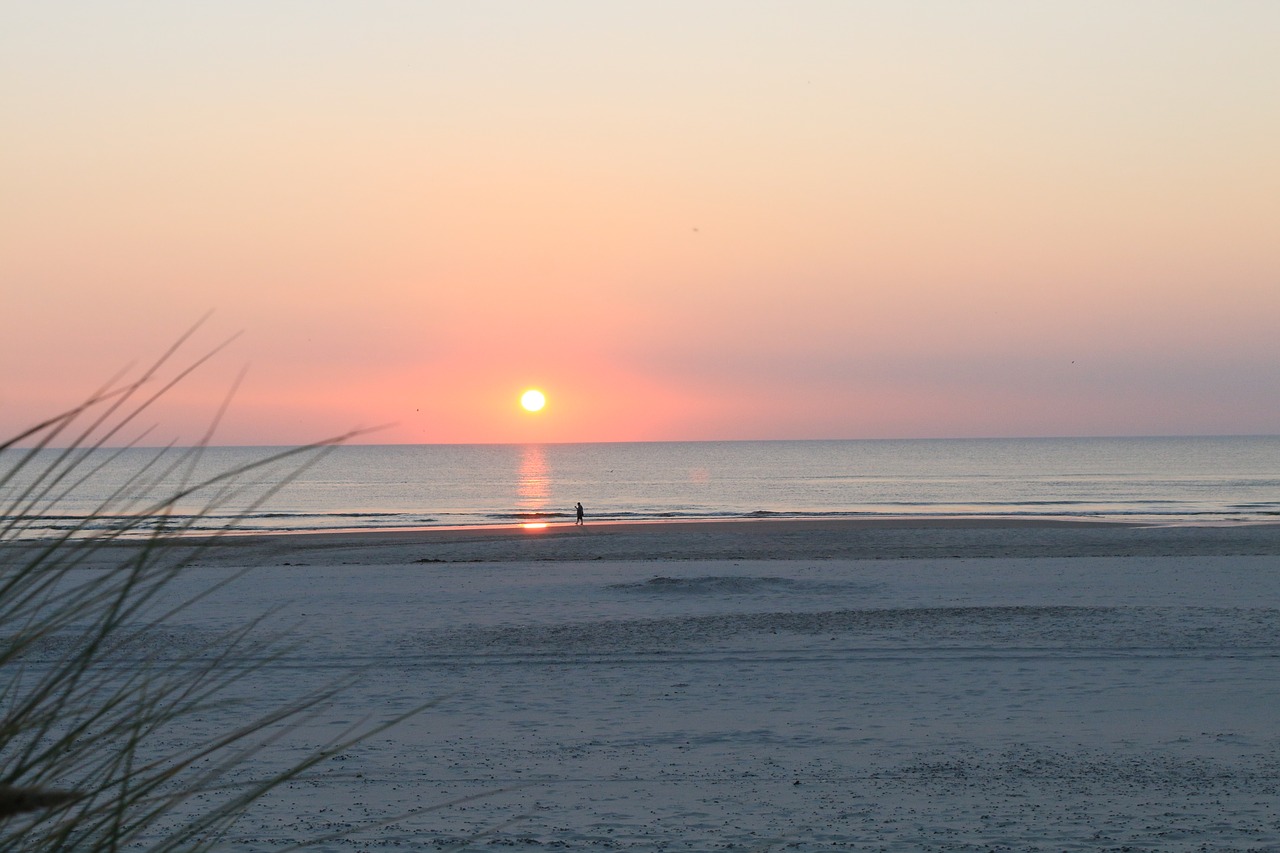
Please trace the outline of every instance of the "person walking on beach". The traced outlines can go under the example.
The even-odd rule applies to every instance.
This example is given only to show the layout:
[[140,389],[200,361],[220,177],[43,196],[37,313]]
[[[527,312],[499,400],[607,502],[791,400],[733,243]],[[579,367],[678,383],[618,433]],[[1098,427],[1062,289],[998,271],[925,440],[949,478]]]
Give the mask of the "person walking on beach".
[[576,505],[576,519],[575,524],[580,525],[584,524],[584,509],[582,503],[578,502]]

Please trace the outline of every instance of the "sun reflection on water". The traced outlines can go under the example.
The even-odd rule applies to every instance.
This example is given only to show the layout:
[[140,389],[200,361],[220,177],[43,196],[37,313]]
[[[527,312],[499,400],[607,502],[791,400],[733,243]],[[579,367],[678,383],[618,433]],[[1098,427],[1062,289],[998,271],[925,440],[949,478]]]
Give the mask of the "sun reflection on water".
[[522,452],[516,485],[517,511],[523,515],[543,512],[547,509],[550,495],[550,470],[546,460],[545,449],[540,445],[527,445],[522,448]]

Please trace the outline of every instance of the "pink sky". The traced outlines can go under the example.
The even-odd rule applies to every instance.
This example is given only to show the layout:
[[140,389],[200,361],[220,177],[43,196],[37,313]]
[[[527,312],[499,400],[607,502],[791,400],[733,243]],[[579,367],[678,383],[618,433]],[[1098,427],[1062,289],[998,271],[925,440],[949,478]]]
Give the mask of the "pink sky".
[[[393,424],[370,441],[428,442],[1280,433],[1280,5],[1242,2],[548,3],[156,3],[0,5],[0,288],[0,429],[7,435],[78,400],[129,362],[149,360],[210,308],[192,354],[239,330],[243,336],[156,412],[165,436],[194,440],[245,363],[250,370],[216,441],[289,445],[372,424]],[[535,416],[517,406],[524,388],[541,387],[550,403]]]

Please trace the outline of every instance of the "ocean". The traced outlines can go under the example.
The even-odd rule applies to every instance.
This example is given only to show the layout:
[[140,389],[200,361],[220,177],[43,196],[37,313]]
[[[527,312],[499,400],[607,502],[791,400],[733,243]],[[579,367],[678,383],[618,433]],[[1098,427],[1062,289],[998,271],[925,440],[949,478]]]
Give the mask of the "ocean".
[[278,448],[212,447],[198,451],[134,449],[93,452],[69,465],[58,451],[8,451],[0,456],[0,509],[10,534],[27,538],[134,526],[158,501],[228,470],[250,470],[173,502],[164,523],[197,533],[223,528],[268,532],[558,523],[571,521],[576,501],[585,504],[588,522],[765,518],[926,517],[1038,517],[1128,520],[1177,524],[1263,521],[1280,518],[1280,437],[1222,437],[678,442],[502,445],[339,446],[317,456],[300,455],[252,468],[282,451]]

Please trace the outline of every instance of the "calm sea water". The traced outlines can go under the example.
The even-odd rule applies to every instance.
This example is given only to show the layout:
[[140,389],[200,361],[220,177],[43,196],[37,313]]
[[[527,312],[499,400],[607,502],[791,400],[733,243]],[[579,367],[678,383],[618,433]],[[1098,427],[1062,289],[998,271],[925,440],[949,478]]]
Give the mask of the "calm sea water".
[[[172,522],[205,531],[233,521],[242,529],[281,531],[563,522],[572,519],[574,502],[583,501],[589,520],[723,519],[762,517],[982,516],[1135,519],[1174,523],[1273,520],[1280,518],[1280,437],[1241,437],[806,441],[493,445],[341,446],[299,471],[297,458],[248,473],[177,502]],[[279,450],[259,448],[206,448],[197,459],[185,459],[179,451],[132,450],[94,453],[34,504],[25,488],[37,471],[47,471],[56,454],[46,450],[0,488],[6,518],[22,517],[23,535],[47,535],[89,522],[91,528],[127,523],[131,514],[188,483],[256,462]],[[10,470],[21,457],[12,451],[0,458],[0,470]],[[290,476],[273,494],[262,495]]]

